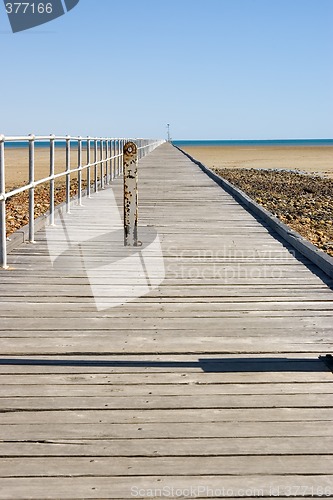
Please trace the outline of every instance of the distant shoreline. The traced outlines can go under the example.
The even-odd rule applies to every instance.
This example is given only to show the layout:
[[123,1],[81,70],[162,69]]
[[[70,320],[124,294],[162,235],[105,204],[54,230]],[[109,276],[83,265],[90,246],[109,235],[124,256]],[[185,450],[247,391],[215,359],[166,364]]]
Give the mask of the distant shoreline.
[[262,147],[267,146],[288,147],[308,147],[306,146],[315,147],[333,147],[333,139],[291,139],[287,140],[176,140],[171,142],[178,147],[213,147],[234,146],[238,147],[247,146],[258,146]]
[[280,141],[240,141],[231,145],[224,141],[206,142],[202,141],[192,142],[191,144],[179,146],[179,147],[210,168],[237,168],[274,169],[292,171],[298,171],[324,175],[329,177],[333,177],[333,157],[332,152],[333,144],[333,140],[328,143],[328,140],[316,140],[315,142],[307,140],[305,145],[301,145],[301,141]]

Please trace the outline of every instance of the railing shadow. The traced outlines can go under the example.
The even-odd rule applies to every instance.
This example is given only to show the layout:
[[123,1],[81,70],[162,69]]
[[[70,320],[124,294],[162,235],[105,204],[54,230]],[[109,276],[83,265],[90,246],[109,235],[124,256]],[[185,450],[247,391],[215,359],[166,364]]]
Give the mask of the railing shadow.
[[329,354],[318,358],[288,358],[282,357],[278,358],[274,357],[242,358],[200,358],[196,361],[159,361],[105,360],[87,359],[89,360],[71,359],[59,359],[21,358],[4,358],[0,359],[0,366],[26,366],[71,367],[122,368],[178,368],[190,369],[193,368],[200,368],[203,372],[212,373],[229,373],[282,372],[322,372],[333,371],[333,356]]

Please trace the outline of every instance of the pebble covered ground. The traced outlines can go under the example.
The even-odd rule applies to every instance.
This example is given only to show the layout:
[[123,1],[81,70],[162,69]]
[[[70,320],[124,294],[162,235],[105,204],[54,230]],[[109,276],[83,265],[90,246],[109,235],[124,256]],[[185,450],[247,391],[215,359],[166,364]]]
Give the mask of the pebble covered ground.
[[[27,224],[29,221],[29,195],[27,191],[11,197],[7,200],[6,205],[7,237],[11,234]],[[49,209],[50,202],[49,191],[49,184],[42,184],[44,185],[37,186],[35,190],[35,209],[34,214],[36,218],[46,213]],[[65,184],[60,184],[55,187],[55,205],[58,205],[66,200],[66,189]],[[78,189],[78,185],[77,180],[71,180],[71,197],[76,196]],[[86,183],[84,181],[81,186],[84,188]]]
[[218,169],[213,170],[223,178],[239,188],[259,204],[310,241],[316,246],[333,257],[333,179],[326,178],[321,176],[281,170],[247,169]]

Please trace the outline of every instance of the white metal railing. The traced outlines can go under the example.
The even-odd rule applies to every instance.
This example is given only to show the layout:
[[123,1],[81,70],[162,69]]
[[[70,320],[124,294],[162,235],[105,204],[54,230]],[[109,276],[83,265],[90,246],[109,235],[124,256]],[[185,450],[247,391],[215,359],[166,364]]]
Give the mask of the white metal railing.
[[[34,243],[35,229],[34,217],[35,205],[35,187],[45,183],[49,183],[49,219],[50,225],[54,225],[55,201],[55,180],[65,176],[66,182],[66,211],[70,214],[70,202],[71,174],[77,174],[77,199],[80,206],[83,194],[82,183],[82,172],[86,170],[86,196],[91,196],[91,189],[95,192],[112,182],[115,178],[123,173],[123,148],[126,142],[133,141],[137,146],[139,159],[148,154],[164,142],[164,140],[138,139],[91,137],[57,136],[53,135],[47,136],[0,136],[0,267],[7,268],[6,208],[6,200],[20,193],[29,191],[29,242]],[[28,160],[29,180],[27,184],[6,192],[6,144],[18,142],[22,147],[26,146],[28,150]],[[49,175],[41,179],[35,179],[35,151],[36,143],[49,149]],[[55,154],[57,146],[65,148],[65,160],[64,171],[55,174]],[[77,163],[72,169],[71,160],[71,154],[74,144],[77,151]]]

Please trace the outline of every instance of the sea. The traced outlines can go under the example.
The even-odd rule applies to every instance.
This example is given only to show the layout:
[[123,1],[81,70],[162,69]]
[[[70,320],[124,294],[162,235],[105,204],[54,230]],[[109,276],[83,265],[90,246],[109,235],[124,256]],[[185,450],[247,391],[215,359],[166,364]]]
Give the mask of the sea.
[[[236,147],[245,146],[289,146],[293,147],[298,146],[317,146],[321,147],[326,146],[333,146],[333,139],[295,139],[287,140],[282,140],[172,140],[173,144],[179,147],[188,147],[192,146],[209,147],[238,146]],[[6,148],[26,148],[29,142],[27,141],[14,141],[5,143]],[[35,141],[35,148],[44,148],[49,147],[50,141]],[[55,142],[55,148],[63,148],[66,146],[66,142],[60,140]],[[77,146],[78,142],[74,140],[71,142],[71,146]],[[81,146],[86,147],[86,141],[84,139]]]
[[333,139],[293,139],[287,140],[282,140],[175,140],[171,142],[178,147],[193,147],[197,146],[202,147],[209,147],[238,146],[236,147],[245,146],[269,146],[298,147],[309,146],[313,147],[317,146],[321,147],[326,146],[333,146]]

